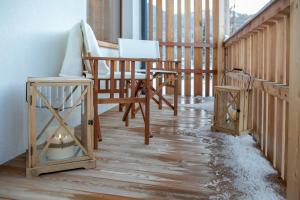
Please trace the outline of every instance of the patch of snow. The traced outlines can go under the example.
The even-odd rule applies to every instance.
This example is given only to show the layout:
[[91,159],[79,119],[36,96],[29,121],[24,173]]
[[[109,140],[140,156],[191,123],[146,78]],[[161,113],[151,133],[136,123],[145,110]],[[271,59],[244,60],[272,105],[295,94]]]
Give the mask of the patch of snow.
[[212,101],[209,101],[201,103],[189,104],[185,104],[179,105],[186,108],[193,108],[207,111],[209,113],[213,113],[214,111],[214,102]]
[[[214,155],[219,157],[218,162],[214,159],[210,165],[215,168],[219,168],[218,163],[220,163],[220,157],[223,164],[222,168],[217,170],[229,170],[231,175],[228,178],[224,173],[220,175],[218,171],[216,171],[217,179],[205,184],[204,187],[210,188],[216,191],[217,194],[210,196],[209,199],[214,200],[240,199],[247,200],[281,200],[286,199],[277,191],[280,191],[280,185],[267,179],[269,177],[276,177],[278,174],[271,164],[256,146],[256,143],[250,135],[246,135],[237,137],[228,134],[212,132],[206,127],[193,129],[193,128],[178,129],[177,134],[185,136],[189,136],[199,138],[203,143],[215,145],[221,145],[219,155]],[[232,185],[232,186],[238,193],[232,193],[232,191],[226,189],[226,184]],[[222,142],[222,144],[217,144],[217,140]]]
[[214,196],[210,196],[209,199],[210,200],[230,200],[231,199],[231,195],[227,192],[225,192]]
[[[240,199],[247,200],[281,200],[285,199],[282,188],[283,186],[276,182],[275,183],[268,178],[273,177],[277,177],[278,173],[272,166],[272,165],[264,156],[259,148],[257,148],[256,143],[250,135],[246,135],[237,137],[227,134],[218,132],[218,133],[210,131],[210,127],[204,127],[200,128],[182,128],[177,130],[177,135],[189,136],[199,138],[202,143],[211,144],[212,150],[218,153],[212,153],[213,157],[210,164],[213,168],[217,169],[216,173],[220,170],[225,172],[221,174],[216,174],[218,178],[204,185],[206,187],[211,188],[216,191],[216,195],[211,195],[209,199],[214,200]],[[214,107],[213,98],[205,98],[199,97],[197,100],[202,103],[179,105],[185,108],[191,108],[204,110],[213,115]],[[231,189],[237,190],[232,193]],[[219,158],[214,159],[215,156]]]
[[247,200],[252,200],[256,199],[263,200],[280,200],[285,198],[281,196],[274,190],[274,186],[269,182],[265,179],[270,175],[277,174],[276,170],[272,167],[270,163],[264,158],[260,150],[256,147],[252,137],[248,135],[237,137],[232,136],[224,134],[221,134],[221,136],[224,140],[224,147],[225,145],[224,153],[232,157],[225,159],[225,166],[231,168],[233,172],[236,177],[234,181],[234,186],[240,191],[244,193],[242,199]]

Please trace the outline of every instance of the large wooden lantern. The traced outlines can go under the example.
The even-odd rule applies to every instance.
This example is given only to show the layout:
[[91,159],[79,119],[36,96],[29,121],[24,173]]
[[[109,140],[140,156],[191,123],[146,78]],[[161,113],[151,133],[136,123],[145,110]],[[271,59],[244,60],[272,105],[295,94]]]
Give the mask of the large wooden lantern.
[[214,98],[215,96],[214,105],[214,117],[212,129],[214,131],[219,131],[229,133],[236,135],[246,134],[250,132],[247,128],[248,120],[248,110],[249,92],[248,90],[230,86],[214,86]]
[[87,79],[55,78],[29,78],[27,84],[27,94],[29,121],[28,135],[29,137],[29,145],[27,159],[27,165],[26,176],[36,176],[45,173],[80,168],[95,168],[95,160],[93,154],[93,128],[92,81]]

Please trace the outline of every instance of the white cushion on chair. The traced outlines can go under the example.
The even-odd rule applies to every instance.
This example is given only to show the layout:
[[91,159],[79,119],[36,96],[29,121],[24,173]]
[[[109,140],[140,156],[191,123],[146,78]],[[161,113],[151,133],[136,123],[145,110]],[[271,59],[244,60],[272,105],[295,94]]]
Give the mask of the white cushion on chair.
[[79,22],[78,24],[74,25],[70,31],[68,37],[66,51],[61,70],[59,74],[59,76],[67,77],[71,77],[73,76],[75,77],[82,76],[82,59],[81,57],[82,53],[83,41],[81,27]]
[[[82,19],[81,26],[82,32],[83,34],[84,48],[86,55],[88,52],[91,56],[96,57],[102,57],[106,56],[102,49],[100,47],[99,49],[98,43],[93,31],[89,25],[85,22]],[[98,66],[98,74],[107,74],[109,73],[109,69],[105,62],[103,61],[99,61]],[[86,66],[88,71],[91,72],[91,67],[89,62],[87,61],[85,61],[85,66]]]

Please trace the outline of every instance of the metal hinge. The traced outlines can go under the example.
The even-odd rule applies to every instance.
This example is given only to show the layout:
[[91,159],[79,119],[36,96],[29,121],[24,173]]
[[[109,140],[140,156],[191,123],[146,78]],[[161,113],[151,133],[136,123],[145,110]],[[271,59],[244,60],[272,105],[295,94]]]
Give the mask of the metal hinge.
[[88,120],[88,125],[94,125],[94,120]]

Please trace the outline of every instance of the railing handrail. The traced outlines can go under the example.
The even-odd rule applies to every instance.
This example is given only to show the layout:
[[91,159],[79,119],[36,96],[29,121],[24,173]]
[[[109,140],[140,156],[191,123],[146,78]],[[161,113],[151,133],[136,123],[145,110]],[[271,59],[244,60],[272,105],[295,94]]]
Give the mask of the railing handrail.
[[286,14],[290,11],[288,9],[290,6],[290,0],[274,0],[269,3],[262,8],[259,12],[250,19],[241,27],[236,31],[228,38],[224,41],[225,46],[228,46],[254,30],[277,15],[280,13]]

